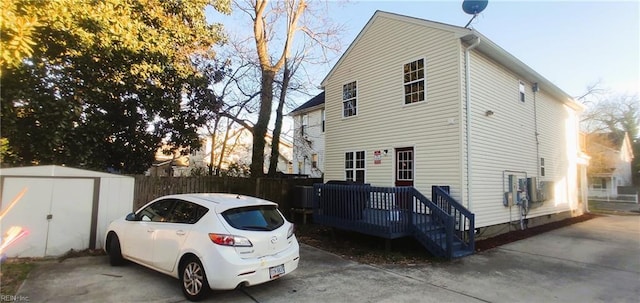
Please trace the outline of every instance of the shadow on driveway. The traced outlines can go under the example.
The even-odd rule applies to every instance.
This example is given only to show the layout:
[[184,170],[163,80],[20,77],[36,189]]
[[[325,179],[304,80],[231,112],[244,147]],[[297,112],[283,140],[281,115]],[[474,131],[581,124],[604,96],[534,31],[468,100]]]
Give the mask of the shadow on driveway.
[[[639,302],[640,292],[640,216],[604,216],[512,243],[471,256],[449,262],[417,266],[359,264],[306,245],[301,245],[301,260],[298,270],[280,279],[264,284],[239,290],[215,292],[205,302],[478,302]],[[62,262],[43,264],[33,271],[17,294],[35,302],[184,302],[177,280],[134,264],[121,267],[110,267],[106,256],[68,259]]]

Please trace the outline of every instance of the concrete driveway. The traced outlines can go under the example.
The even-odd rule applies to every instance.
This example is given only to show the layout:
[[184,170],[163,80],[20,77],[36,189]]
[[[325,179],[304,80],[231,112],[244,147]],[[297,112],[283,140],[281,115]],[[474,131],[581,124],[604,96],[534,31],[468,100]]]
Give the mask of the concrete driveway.
[[[609,216],[594,219],[523,240],[455,261],[421,266],[400,266],[396,265],[374,266],[357,263],[302,244],[300,266],[297,271],[276,281],[240,290],[216,292],[205,302],[329,302],[637,302],[640,297],[640,216]],[[111,268],[106,257],[83,257],[38,266],[17,293],[31,302],[184,302],[177,280],[154,272],[133,264],[123,267]]]

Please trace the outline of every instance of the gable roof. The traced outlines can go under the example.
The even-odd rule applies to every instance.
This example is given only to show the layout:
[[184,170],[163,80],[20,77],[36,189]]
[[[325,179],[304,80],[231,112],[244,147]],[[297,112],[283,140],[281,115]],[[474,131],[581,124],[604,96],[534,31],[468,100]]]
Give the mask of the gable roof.
[[288,115],[292,116],[300,114],[314,110],[318,108],[322,108],[324,107],[325,99],[325,93],[324,91],[319,94],[315,96],[311,99],[301,105],[289,113]]
[[423,19],[377,10],[340,58],[321,82],[321,86],[324,87],[327,80],[345,59],[353,48],[366,33],[374,22],[379,18],[388,18],[432,28],[448,31],[453,33],[465,43],[471,43],[475,40],[480,39],[479,45],[474,49],[501,64],[531,83],[537,83],[541,89],[560,100],[565,104],[578,111],[582,111],[585,109],[583,105],[575,101],[574,98],[556,86],[531,68],[487,38],[476,30]]
[[[594,145],[599,145],[619,152],[626,150],[632,158],[634,157],[633,150],[631,145],[631,141],[627,132],[622,133],[608,132],[603,132],[599,133],[592,133],[587,135],[587,147],[592,153],[594,150]],[[625,146],[625,141],[626,143],[626,149]]]

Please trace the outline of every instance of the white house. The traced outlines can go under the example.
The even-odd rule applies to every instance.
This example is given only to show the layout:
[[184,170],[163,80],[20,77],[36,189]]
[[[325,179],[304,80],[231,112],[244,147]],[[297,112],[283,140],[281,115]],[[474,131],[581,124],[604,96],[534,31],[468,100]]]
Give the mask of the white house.
[[325,112],[324,108],[325,94],[323,91],[288,114],[293,117],[294,125],[293,148],[293,173],[308,175],[313,178],[319,178],[323,176],[324,168],[325,125]]
[[[584,205],[578,192],[586,190],[586,166],[589,160],[579,150],[578,125],[583,107],[555,85],[475,30],[381,11],[377,11],[322,82],[325,95],[324,107],[326,115],[324,162],[324,180],[352,180],[378,186],[413,186],[427,196],[435,184],[449,186],[451,195],[475,214],[476,227],[486,227],[518,222],[520,210],[507,193],[514,189],[521,192],[522,179],[538,187],[539,197],[528,197],[535,202],[525,219],[530,226],[583,213]],[[506,231],[511,228],[499,227]]]
[[[214,165],[220,164],[221,170],[227,170],[233,164],[244,165],[249,166],[251,162],[253,134],[244,127],[239,127],[230,130],[226,142],[224,132],[218,133],[215,146],[213,150]],[[201,171],[208,170],[208,167],[211,162],[212,144],[212,137],[204,137],[201,149],[193,150],[189,156],[188,168],[191,173],[195,170]],[[277,166],[277,171],[284,173],[293,173],[293,168],[291,161],[293,145],[285,136],[281,135],[279,145],[279,154]],[[268,133],[265,137],[266,143],[264,168],[268,171],[272,142],[272,136]],[[220,157],[224,148],[224,154],[221,161]]]
[[616,197],[618,186],[628,186],[632,185],[632,161],[634,157],[631,141],[628,134],[618,135],[610,132],[608,133],[594,133],[587,135],[587,149],[589,154],[592,158],[588,171],[589,185],[589,196],[594,197]]

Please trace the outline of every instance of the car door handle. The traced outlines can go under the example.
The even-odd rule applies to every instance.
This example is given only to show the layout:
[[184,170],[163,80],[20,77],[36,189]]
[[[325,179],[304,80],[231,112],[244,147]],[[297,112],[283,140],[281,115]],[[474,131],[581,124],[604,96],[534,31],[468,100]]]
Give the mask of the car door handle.
[[176,234],[181,236],[186,234],[186,232],[182,230],[178,230],[177,229]]

